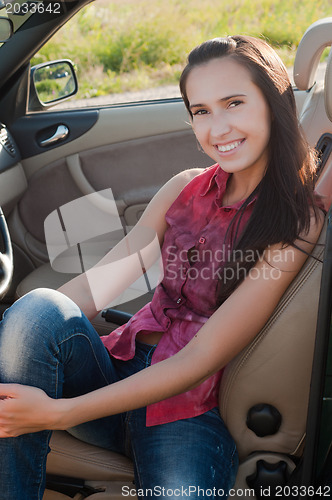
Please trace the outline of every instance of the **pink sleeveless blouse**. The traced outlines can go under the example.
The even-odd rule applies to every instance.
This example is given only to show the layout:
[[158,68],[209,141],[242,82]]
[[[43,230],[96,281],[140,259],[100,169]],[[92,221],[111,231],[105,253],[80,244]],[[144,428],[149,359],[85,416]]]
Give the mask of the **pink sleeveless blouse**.
[[[152,301],[135,314],[127,324],[118,328],[102,339],[105,346],[113,357],[123,360],[131,359],[135,353],[135,338],[137,333],[164,332],[152,356],[152,365],[172,356],[183,348],[217,309],[217,291],[220,279],[224,277],[222,267],[234,240],[234,226],[227,236],[227,246],[224,242],[226,233],[231,221],[243,202],[239,202],[231,206],[221,206],[229,175],[217,164],[206,169],[185,186],[166,214],[167,227],[162,247],[162,256],[164,275],[162,282],[157,286]],[[148,406],[146,422],[148,426],[170,422],[199,415],[218,405],[218,392],[222,374],[222,369],[194,389],[187,392]],[[243,230],[253,210],[255,199],[247,206],[241,218],[239,230]]]

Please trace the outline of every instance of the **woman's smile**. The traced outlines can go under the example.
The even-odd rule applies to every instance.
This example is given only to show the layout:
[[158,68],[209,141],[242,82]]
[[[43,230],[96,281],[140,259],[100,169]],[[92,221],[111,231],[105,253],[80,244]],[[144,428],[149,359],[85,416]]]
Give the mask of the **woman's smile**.
[[242,140],[237,140],[230,143],[224,144],[219,144],[215,146],[218,150],[218,152],[223,153],[229,153],[232,151],[233,151],[241,145],[242,145],[245,140],[246,139],[240,139]]

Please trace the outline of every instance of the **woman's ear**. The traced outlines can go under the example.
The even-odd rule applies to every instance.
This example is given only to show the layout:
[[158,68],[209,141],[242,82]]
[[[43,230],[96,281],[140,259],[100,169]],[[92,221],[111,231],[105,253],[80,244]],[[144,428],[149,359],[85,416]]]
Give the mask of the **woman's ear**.
[[197,139],[196,138],[197,147],[200,152],[205,153],[202,147]]

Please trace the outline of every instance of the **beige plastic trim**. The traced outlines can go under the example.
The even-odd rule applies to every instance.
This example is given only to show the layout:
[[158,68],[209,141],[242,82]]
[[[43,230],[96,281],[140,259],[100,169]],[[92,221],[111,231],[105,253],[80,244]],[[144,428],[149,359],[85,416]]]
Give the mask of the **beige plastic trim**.
[[[80,161],[79,154],[75,154],[66,158],[66,163],[69,171],[75,183],[82,193],[82,195],[87,195],[94,194],[94,196],[89,198],[90,202],[102,211],[109,213],[113,215],[118,215],[118,213],[123,213],[123,212],[127,206],[123,200],[114,200],[115,204],[111,203],[110,199],[104,197],[97,192],[89,182],[83,172]],[[114,209],[115,205],[117,207],[117,211],[115,213]]]
[[304,91],[300,91],[299,89],[295,89],[294,94],[295,99],[296,103],[297,114],[298,118],[300,117],[302,110],[303,107],[307,97],[307,93]]
[[5,212],[9,212],[26,189],[27,187],[27,180],[21,163],[20,163],[0,173],[0,204],[4,209]]
[[31,261],[36,268],[48,261],[48,256],[47,249],[45,244],[35,239],[27,230],[23,224],[21,219],[17,205],[12,211],[7,219],[7,221],[12,241],[17,245],[30,257]]
[[[332,204],[332,174],[331,176],[332,168],[332,153],[329,157],[327,160],[323,170],[322,170],[316,184],[315,190],[321,197],[325,208],[327,212]],[[331,133],[332,131],[332,123],[331,125]]]
[[188,116],[183,103],[179,102],[173,102],[150,105],[149,104],[124,107],[112,107],[100,110],[97,123],[87,132],[78,138],[62,146],[24,160],[23,164],[28,180],[36,172],[44,166],[66,156],[70,156],[80,152],[108,144],[112,144],[122,142],[126,140],[142,138],[167,133],[186,130],[191,126],[188,123]]

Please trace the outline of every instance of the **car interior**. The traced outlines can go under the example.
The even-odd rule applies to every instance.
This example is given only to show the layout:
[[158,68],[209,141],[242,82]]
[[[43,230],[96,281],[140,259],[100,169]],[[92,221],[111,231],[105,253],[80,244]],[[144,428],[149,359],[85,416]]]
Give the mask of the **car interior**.
[[[286,292],[269,321],[253,342],[227,366],[220,390],[220,411],[237,444],[240,460],[240,465],[235,490],[255,489],[257,499],[261,488],[270,484],[285,484],[299,463],[305,446],[307,412],[315,338],[319,294],[326,229],[326,224],[313,252],[314,258],[309,258],[298,276]],[[316,82],[315,76],[322,50],[332,44],[332,17],[315,23],[308,29],[299,45],[294,66],[294,77],[299,119],[310,144],[318,148],[320,166],[315,190],[322,196],[327,213],[331,204],[332,196],[332,50],[327,63],[324,82]],[[133,488],[133,468],[128,458],[80,442],[64,431],[58,431],[53,434],[48,462],[48,471],[51,475],[64,476],[85,480],[85,488],[96,490],[89,498],[120,498],[123,485]],[[135,160],[127,155],[139,156],[144,151],[147,156],[142,163],[148,166],[154,146],[160,151],[161,142],[166,149],[175,140],[179,140],[185,149],[192,140],[190,131],[180,131],[167,136],[169,144],[162,133],[153,138],[135,138],[132,154],[123,144],[108,147],[108,152],[117,155],[117,168],[123,162],[123,168]],[[59,282],[47,263],[29,274],[19,285],[16,294],[21,295],[41,283],[58,286]],[[132,202],[123,212],[127,223],[131,224],[143,208],[142,199],[137,205],[133,193],[123,196],[125,203]],[[84,169],[87,155],[96,154],[95,168],[99,169],[103,163],[104,148],[66,159],[68,167],[75,161],[81,164],[81,172],[88,174]],[[45,494],[46,499],[66,497],[49,490]],[[109,330],[109,325],[98,318],[102,325],[101,332]],[[123,192],[119,186],[116,199],[118,206]],[[56,480],[50,476],[48,486],[56,488]],[[139,177],[144,182],[144,173],[140,168]],[[133,313],[131,303],[126,310]],[[197,159],[190,158],[197,166]],[[22,203],[29,203],[23,198]]]
[[[102,190],[110,188],[124,229],[136,223],[150,199],[171,176],[186,168],[210,166],[211,162],[198,148],[187,118],[184,106],[179,98],[168,101],[109,106],[73,111],[57,111],[26,114],[11,123],[11,130],[19,150],[25,152],[24,158],[14,167],[1,173],[3,182],[0,186],[0,197],[7,221],[15,259],[15,271],[7,297],[8,303],[36,288],[44,287],[56,289],[76,274],[56,270],[49,260],[44,221],[59,208],[81,197],[95,193],[102,199]],[[239,492],[250,488],[255,490],[255,498],[260,499],[262,489],[271,485],[285,485],[300,466],[306,443],[307,418],[321,281],[328,216],[315,248],[297,277],[285,293],[270,319],[255,339],[226,367],[220,389],[220,412],[237,445],[240,463],[235,489]],[[323,50],[332,45],[332,18],[325,18],[308,27],[299,45],[294,65],[295,94],[299,121],[310,145],[317,149],[319,161],[316,189],[328,214],[332,200],[332,49],[328,57],[324,80],[316,80],[317,70]],[[55,431],[52,436],[47,464],[47,488],[43,500],[122,499],[124,485],[131,491],[135,488],[132,462],[124,456],[81,442],[65,431]],[[133,299],[115,306],[106,314],[101,312],[92,322],[100,335],[106,334],[149,301],[153,292],[148,288],[145,293],[133,293]],[[68,127],[70,139],[43,149],[42,142],[57,132],[60,126]],[[106,234],[97,238],[98,253],[106,251],[114,244],[114,235]],[[62,255],[76,256],[77,247],[68,245]],[[84,224],[78,213],[76,225]],[[236,500],[244,495],[238,493],[233,496]]]

